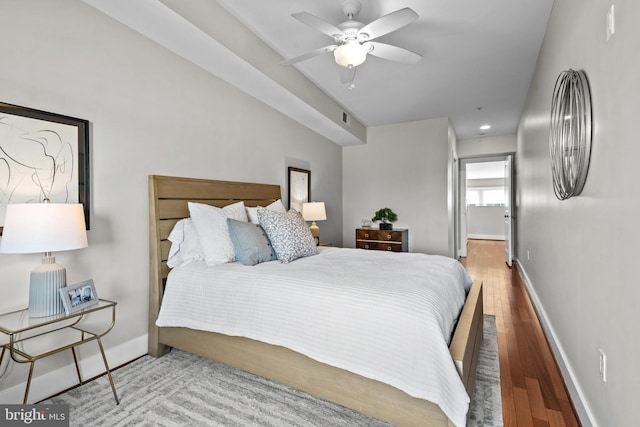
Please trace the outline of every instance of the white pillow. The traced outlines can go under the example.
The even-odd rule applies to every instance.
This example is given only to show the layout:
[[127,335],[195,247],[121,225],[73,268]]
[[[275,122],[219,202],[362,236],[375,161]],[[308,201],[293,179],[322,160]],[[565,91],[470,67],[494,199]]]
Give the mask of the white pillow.
[[245,209],[244,202],[239,202],[220,208],[204,204],[189,202],[188,204],[190,215],[193,221],[204,256],[204,260],[208,266],[212,266],[223,263],[231,262],[236,260],[233,246],[228,232],[227,219],[228,218],[246,222],[247,218]]
[[[267,206],[266,209],[276,212],[282,213],[286,213],[286,210],[280,198]],[[249,222],[259,224],[259,221],[257,213],[257,207],[247,207],[246,210]]]
[[264,229],[279,260],[283,263],[288,263],[302,257],[314,255],[318,253],[316,245],[313,237],[301,214],[292,209],[286,213],[282,213],[274,212],[264,208],[258,207],[258,214],[260,222],[260,226]]
[[191,218],[186,218],[177,222],[167,239],[172,242],[167,262],[167,265],[171,268],[185,265],[189,263],[204,260],[204,256],[193,222]]

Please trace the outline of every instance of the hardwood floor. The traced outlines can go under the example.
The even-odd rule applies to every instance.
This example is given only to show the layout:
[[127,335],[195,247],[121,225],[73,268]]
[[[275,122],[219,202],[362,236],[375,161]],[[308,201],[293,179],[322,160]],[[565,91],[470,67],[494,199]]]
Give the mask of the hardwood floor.
[[474,281],[482,280],[484,287],[484,312],[496,316],[500,365],[500,373],[504,426],[532,426],[536,427],[551,426],[576,426],[580,425],[568,395],[561,375],[530,300],[528,294],[515,265],[510,269],[504,261],[504,241],[468,240],[467,257],[461,259]]

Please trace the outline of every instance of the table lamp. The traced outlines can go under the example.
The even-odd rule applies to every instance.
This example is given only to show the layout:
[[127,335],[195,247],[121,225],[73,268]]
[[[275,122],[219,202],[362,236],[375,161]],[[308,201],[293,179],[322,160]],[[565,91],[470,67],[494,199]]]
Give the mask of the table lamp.
[[52,252],[72,250],[87,247],[87,236],[83,208],[83,204],[31,203],[27,204],[8,204],[4,224],[3,234],[0,240],[0,253],[25,254],[43,252],[42,264],[32,271],[30,277],[29,302],[29,317],[45,317],[54,315],[62,312],[64,308],[59,293],[59,289],[66,286],[66,269],[55,262]]
[[326,213],[325,206],[324,202],[312,202],[308,203],[303,203],[302,210],[302,214],[303,218],[307,221],[312,221],[310,228],[311,233],[314,238],[316,245],[319,245],[319,228],[315,221],[326,220]]

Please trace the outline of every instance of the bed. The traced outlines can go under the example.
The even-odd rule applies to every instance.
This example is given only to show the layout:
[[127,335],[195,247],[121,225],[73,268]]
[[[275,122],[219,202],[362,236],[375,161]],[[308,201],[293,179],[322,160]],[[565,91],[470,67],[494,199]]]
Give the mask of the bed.
[[[159,176],[149,176],[150,260],[149,354],[159,358],[173,347],[200,355],[282,383],[397,425],[455,425],[438,405],[428,400],[414,397],[396,387],[317,360],[281,345],[268,344],[258,340],[186,327],[160,327],[156,325],[160,311],[166,280],[170,270],[166,262],[171,244],[167,239],[173,227],[179,220],[189,216],[188,201],[223,207],[242,200],[248,206],[267,206],[281,197],[280,186],[272,185]],[[482,284],[475,283],[468,294],[449,345],[449,352],[459,374],[463,386],[469,395],[473,389],[478,349],[482,330]],[[328,250],[326,256],[333,254]]]

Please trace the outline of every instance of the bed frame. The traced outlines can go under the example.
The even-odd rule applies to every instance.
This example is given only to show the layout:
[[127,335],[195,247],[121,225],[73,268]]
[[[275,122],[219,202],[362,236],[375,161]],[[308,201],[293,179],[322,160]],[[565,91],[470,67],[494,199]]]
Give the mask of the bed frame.
[[[172,347],[200,355],[298,389],[400,426],[410,425],[447,426],[453,425],[436,404],[422,399],[415,398],[394,387],[319,362],[286,348],[244,338],[185,328],[155,326],[162,299],[165,281],[170,269],[166,264],[170,243],[167,238],[176,221],[189,216],[187,203],[191,201],[221,207],[243,200],[247,206],[265,206],[282,197],[280,187],[275,185],[183,178],[151,175],[149,179],[150,280],[149,299],[149,355],[160,358]],[[472,285],[449,348],[467,391],[471,395],[474,384],[479,345],[482,335],[483,305],[481,282]]]

